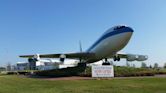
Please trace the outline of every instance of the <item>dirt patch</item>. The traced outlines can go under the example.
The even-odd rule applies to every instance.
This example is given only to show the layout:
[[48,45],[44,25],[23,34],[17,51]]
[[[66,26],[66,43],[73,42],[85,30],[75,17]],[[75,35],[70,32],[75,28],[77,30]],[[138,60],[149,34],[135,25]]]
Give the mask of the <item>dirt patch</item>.
[[70,77],[63,77],[49,78],[41,78],[39,79],[48,80],[92,80],[96,78],[88,77],[82,77],[76,76],[72,76]]
[[166,74],[161,75],[159,74],[154,76],[157,77],[161,77],[166,78]]

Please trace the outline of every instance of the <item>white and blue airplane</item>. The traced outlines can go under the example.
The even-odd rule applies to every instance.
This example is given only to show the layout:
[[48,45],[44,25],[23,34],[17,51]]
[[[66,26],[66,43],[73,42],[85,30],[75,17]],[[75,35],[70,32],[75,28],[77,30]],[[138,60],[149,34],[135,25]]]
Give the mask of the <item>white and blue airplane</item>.
[[19,57],[32,59],[39,60],[41,59],[39,58],[59,58],[61,62],[65,62],[63,61],[67,58],[72,59],[76,59],[80,60],[81,63],[91,63],[99,61],[103,59],[105,59],[105,63],[106,62],[108,58],[113,58],[114,61],[120,61],[121,58],[125,58],[128,61],[144,61],[148,59],[148,56],[146,55],[127,54],[122,54],[117,52],[119,51],[125,47],[129,41],[134,31],[131,27],[126,26],[122,25],[117,25],[119,26],[115,26],[109,29],[87,50],[88,51],[82,52],[81,45],[80,48],[81,51],[76,53],[67,53],[49,54],[44,54],[26,55],[22,55]]

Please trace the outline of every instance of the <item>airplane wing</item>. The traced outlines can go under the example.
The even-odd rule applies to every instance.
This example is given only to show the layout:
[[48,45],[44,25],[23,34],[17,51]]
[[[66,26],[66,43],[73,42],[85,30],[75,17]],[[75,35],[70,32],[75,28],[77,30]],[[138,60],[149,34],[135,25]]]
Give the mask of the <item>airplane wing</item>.
[[66,57],[64,58],[80,59],[78,58],[85,59],[95,56],[95,54],[94,53],[80,52],[81,53],[77,52],[79,53],[74,53],[60,54],[44,54],[38,55],[40,54],[32,55],[21,55],[18,57],[27,58],[32,58],[38,56],[36,57],[43,58],[60,58],[62,55]]
[[131,54],[124,54],[118,53],[120,54],[115,55],[120,58],[124,58],[128,61],[144,61],[148,59],[148,56],[147,55],[143,55]]

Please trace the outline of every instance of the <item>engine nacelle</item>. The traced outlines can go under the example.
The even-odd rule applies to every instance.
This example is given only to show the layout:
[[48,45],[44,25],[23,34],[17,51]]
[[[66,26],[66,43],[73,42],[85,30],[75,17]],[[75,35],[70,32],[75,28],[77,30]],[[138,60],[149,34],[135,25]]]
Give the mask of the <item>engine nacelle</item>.
[[38,54],[36,54],[36,56],[35,54],[33,58],[37,61],[41,60],[40,59],[40,55]]
[[29,65],[29,69],[31,70],[35,70],[36,68],[36,63],[37,59],[35,58],[30,58],[28,59]]
[[128,56],[127,54],[127,59],[125,60],[130,61],[144,61],[148,59],[148,56],[144,55],[135,55],[129,54]]
[[40,56],[41,55],[37,54],[35,55],[34,56],[34,57],[28,59],[28,62],[35,62],[40,60]]
[[33,58],[28,58],[28,62],[34,62],[37,61]]
[[127,56],[126,60],[129,61],[135,61],[137,59],[137,55],[127,55]]
[[60,62],[64,63],[63,62],[65,61],[66,57],[66,55],[62,54],[60,56]]
[[148,59],[148,56],[144,55],[138,55],[138,58],[135,60],[140,61],[144,61]]

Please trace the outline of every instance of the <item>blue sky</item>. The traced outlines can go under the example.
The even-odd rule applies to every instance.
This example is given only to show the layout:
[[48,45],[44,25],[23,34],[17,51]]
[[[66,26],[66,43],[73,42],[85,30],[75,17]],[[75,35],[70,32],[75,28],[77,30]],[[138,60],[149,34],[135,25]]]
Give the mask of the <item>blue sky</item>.
[[166,1],[164,0],[66,0],[4,0],[0,0],[0,38],[1,42],[0,51],[0,65],[4,65],[8,62],[13,64],[19,61],[27,61],[18,57],[18,55],[23,54],[30,54],[43,53],[41,54],[50,53],[58,53],[75,52],[79,51],[79,47],[78,43],[80,39],[82,41],[83,49],[86,50],[95,40],[99,38],[102,33],[109,28],[116,25],[121,24],[125,24],[131,27],[135,30],[133,37],[129,43],[122,51],[126,53],[145,54],[149,56],[148,64],[152,64],[156,62],[161,65],[166,62],[166,51],[165,53],[166,39],[166,5],[165,7]]

